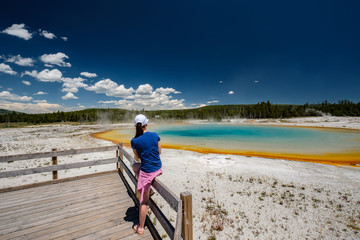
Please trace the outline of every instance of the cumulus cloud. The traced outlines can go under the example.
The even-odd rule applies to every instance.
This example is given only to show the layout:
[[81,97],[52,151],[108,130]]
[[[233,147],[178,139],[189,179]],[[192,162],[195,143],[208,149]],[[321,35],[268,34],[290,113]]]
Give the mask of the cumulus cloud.
[[34,60],[31,58],[25,58],[21,57],[20,53],[19,55],[16,56],[12,56],[7,59],[6,58],[6,62],[12,62],[20,66],[33,66]]
[[57,66],[66,67],[71,67],[71,64],[64,61],[65,59],[69,59],[69,58],[66,54],[59,52],[55,54],[45,54],[41,56],[40,55],[40,60],[46,64],[57,65]]
[[32,72],[26,71],[25,71],[23,75],[28,75],[33,77],[42,82],[61,82],[62,77],[62,73],[57,69],[50,70],[48,69],[44,69],[44,70],[38,73],[36,70],[30,71]]
[[222,82],[224,81],[219,81],[220,84],[224,83]]
[[18,73],[14,71],[13,71],[11,67],[9,65],[2,63],[0,63],[0,72],[1,72],[12,75],[16,75]]
[[155,91],[162,94],[169,94],[171,93],[178,94],[182,93],[179,91],[174,90],[176,89],[170,88],[166,88],[160,87],[161,88],[157,88]]
[[56,38],[55,34],[52,33],[45,30],[41,30],[40,28],[39,32],[40,30],[40,35],[43,36],[48,39],[52,39]]
[[67,92],[76,93],[78,92],[78,88],[84,88],[88,86],[88,85],[82,82],[86,80],[78,76],[78,78],[64,78],[60,79],[63,81],[63,86],[62,92]]
[[74,99],[78,99],[78,97],[76,97],[73,93],[69,92],[64,96],[62,98],[63,100]]
[[174,109],[185,109],[184,103],[185,99],[172,99],[172,97],[168,94],[178,92],[174,89],[170,88],[162,88],[164,87],[159,88],[154,91],[152,86],[149,84],[144,84],[139,86],[133,95],[117,101],[101,101],[98,103],[109,104],[114,104],[121,108],[128,109],[145,109],[149,110]]
[[9,27],[2,31],[2,33],[8,34],[14,36],[27,40],[31,39],[32,37],[32,33],[29,32],[26,28],[25,24],[14,24],[10,27]]
[[260,81],[256,80],[255,79],[254,83],[258,83]]
[[41,91],[38,92],[33,95],[44,95],[49,94]]
[[28,86],[30,86],[32,84],[28,81],[22,81],[22,83]]
[[13,94],[8,91],[3,91],[1,92],[0,93],[0,99],[3,99],[15,101],[31,101],[32,99],[32,97],[24,96],[19,96],[15,94]]
[[81,71],[80,75],[90,78],[97,77],[97,74],[96,73],[82,72]]
[[153,87],[149,84],[143,84],[145,85],[140,85],[136,91],[136,95],[151,95],[153,92]]
[[52,112],[60,110],[64,109],[61,105],[57,104],[52,104],[45,102],[39,102],[35,104],[33,103],[23,103],[17,102],[1,101],[0,99],[0,107],[1,109],[5,109],[22,112],[31,113],[45,113]]
[[61,37],[62,40],[67,41],[69,39],[66,37]]
[[31,71],[32,72],[28,71],[25,71],[25,72],[21,74],[21,77],[25,75],[28,75],[35,78],[37,77],[37,71],[35,70]]
[[207,104],[215,103],[219,103],[219,100],[215,100],[211,101],[208,101]]
[[130,97],[134,91],[135,90],[131,87],[127,89],[123,85],[119,85],[111,80],[112,79],[104,79],[95,83],[94,85],[86,87],[85,89],[89,91],[93,91],[97,93],[102,93],[106,95],[106,96],[115,97]]
[[232,95],[234,94],[234,91],[228,91],[230,92],[227,94]]

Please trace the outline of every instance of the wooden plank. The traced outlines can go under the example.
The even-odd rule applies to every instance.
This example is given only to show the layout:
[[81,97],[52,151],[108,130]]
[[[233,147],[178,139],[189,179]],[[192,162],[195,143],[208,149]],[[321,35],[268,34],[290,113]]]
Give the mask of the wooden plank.
[[102,196],[88,196],[90,195],[82,196],[77,196],[76,198],[72,198],[70,204],[69,202],[58,199],[54,201],[48,202],[44,202],[40,204],[37,202],[32,204],[28,204],[26,207],[20,206],[16,206],[12,208],[6,209],[1,215],[0,224],[4,224],[4,220],[11,219],[25,215],[29,217],[43,216],[44,212],[49,211],[55,211],[59,209],[65,209],[70,206],[74,210],[76,210],[78,206],[82,207],[83,206],[88,206],[94,203],[99,202],[102,198],[106,198],[109,201],[115,199],[119,200],[118,191],[114,190],[115,191],[108,191],[104,192]]
[[130,163],[130,165],[134,164],[135,160],[124,148],[120,147],[119,146],[119,151],[123,154]]
[[[52,165],[57,165],[57,156],[53,156],[52,159]],[[58,172],[56,171],[51,172],[53,173],[53,180],[58,179]],[[56,147],[55,149],[52,149],[52,151],[57,151]]]
[[85,174],[85,175],[71,177],[60,179],[47,181],[36,183],[29,184],[13,187],[6,188],[0,189],[0,193],[8,193],[18,191],[18,190],[31,189],[31,188],[43,186],[56,184],[61,183],[78,180],[81,179],[88,178],[101,175],[105,175],[107,174],[116,172],[116,170],[112,170],[108,171],[89,174]]
[[174,236],[174,240],[179,240],[181,239],[182,225],[182,202],[180,201],[178,205],[177,215],[176,218],[175,229]]
[[58,237],[66,236],[68,234],[81,230],[83,230],[89,227],[93,227],[99,224],[101,224],[107,221],[112,220],[115,218],[123,218],[125,215],[124,211],[126,208],[123,209],[120,208],[116,209],[110,209],[110,211],[105,213],[97,214],[93,216],[81,219],[82,220],[72,221],[70,219],[64,224],[52,227],[47,226],[43,230],[27,234],[27,238],[32,239],[36,239],[40,240],[41,239],[46,240]]
[[74,185],[74,181],[76,180],[77,185],[82,185],[86,184],[89,185],[89,181],[91,181],[91,183],[98,184],[99,182],[108,181],[104,179],[116,179],[116,181],[120,180],[113,176],[111,178],[109,173],[113,173],[117,172],[115,170],[111,170],[111,171],[95,173],[93,174],[89,174],[78,176],[55,180],[51,180],[44,183],[48,183],[46,184],[42,184],[43,182],[31,184],[11,188],[7,189],[10,191],[4,191],[7,190],[3,188],[4,192],[0,192],[2,197],[3,196],[5,197],[10,196],[14,196],[18,195],[18,190],[21,190],[22,194],[34,192],[34,190],[32,186],[37,187],[36,189],[41,189],[41,191],[44,191],[44,189],[51,189],[51,190],[59,184],[65,188],[67,188]]
[[[4,208],[10,207],[13,206],[20,204],[24,205],[28,203],[32,203],[38,200],[40,201],[44,201],[48,200],[51,201],[55,199],[60,197],[64,198],[78,195],[82,194],[91,193],[97,190],[97,189],[102,190],[103,190],[104,186],[99,186],[97,187],[90,188],[84,189],[70,189],[66,191],[65,192],[65,189],[63,193],[59,192],[58,195],[51,195],[49,192],[48,196],[39,196],[35,195],[34,197],[29,197],[25,200],[20,197],[19,199],[9,202],[2,202],[1,206],[0,207],[0,212],[2,212]],[[116,182],[110,186],[117,186]]]
[[[90,221],[98,221],[95,223],[102,222],[98,219],[103,219],[124,218],[125,210],[130,206],[124,206],[120,208],[114,210],[111,206],[115,203],[111,203],[105,208],[98,206],[90,210],[86,209],[80,212],[73,214],[68,214],[65,216],[53,216],[47,219],[43,219],[42,221],[32,222],[25,223],[21,228],[17,227],[12,229],[6,229],[9,233],[5,235],[0,235],[0,238],[7,239],[13,238],[17,238],[21,236],[26,236],[27,239],[34,239],[34,238],[48,235],[50,233],[54,233],[59,231],[66,230],[70,227],[74,227],[69,230],[76,230],[78,224],[86,225]],[[62,232],[60,235],[64,234]],[[43,226],[46,225],[46,228]],[[60,233],[56,233],[57,235]]]
[[170,189],[163,184],[160,180],[156,179],[155,178],[152,185],[157,191],[168,203],[177,213],[178,210],[179,202],[181,202],[181,199],[174,194]]
[[170,222],[163,213],[160,209],[154,202],[152,199],[149,199],[149,206],[156,217],[168,235],[170,239],[173,239],[174,237],[174,233],[175,229]]
[[82,236],[76,239],[79,240],[98,239],[100,239],[104,237],[109,237],[110,239],[110,235],[114,235],[120,237],[121,237],[121,232],[124,232],[124,230],[127,230],[132,228],[133,224],[132,222],[125,222],[116,226],[105,228],[101,230],[94,232],[89,233],[86,235]]
[[183,204],[183,210],[182,229],[182,236],[184,240],[193,240],[193,236],[192,209],[192,196],[190,192],[188,191],[181,193],[180,196],[181,199]]
[[[62,185],[63,187],[59,190],[62,192],[68,191],[72,189],[77,189],[77,190],[89,188],[98,186],[103,185],[107,185],[113,183],[119,182],[118,180],[106,179],[93,179],[90,183],[85,181],[81,181],[77,182],[77,186],[81,186],[84,188],[76,188],[73,186],[73,182],[63,182]],[[46,195],[47,192],[52,192],[55,187],[56,189],[56,184],[51,184],[53,185],[48,185],[40,186],[36,189],[39,190],[42,195]],[[8,199],[10,200],[14,198],[18,197],[18,191],[12,191],[14,192],[9,192],[3,193],[1,194],[4,201]],[[28,188],[28,189],[21,190],[22,193],[24,197],[34,195],[36,191],[32,188]]]
[[74,155],[87,153],[98,152],[102,152],[106,151],[115,150],[117,149],[117,146],[106,146],[104,147],[91,148],[83,149],[76,149],[66,150],[51,152],[36,153],[24,154],[12,155],[4,156],[0,156],[0,162],[18,161],[23,160],[52,157],[55,156],[59,156]]
[[55,171],[60,170],[65,170],[90,166],[101,165],[114,163],[118,162],[116,158],[109,158],[107,159],[98,160],[92,161],[80,162],[76,163],[66,164],[36,168],[18,170],[14,171],[0,172],[0,178],[4,178],[11,177],[26,175],[39,173]]
[[[119,182],[110,180],[103,179],[102,182],[98,182],[94,180],[91,184],[83,182],[78,182],[80,183],[76,185],[77,189],[70,185],[62,185],[62,186],[56,194],[58,196],[61,194],[68,192],[83,191],[103,186],[105,187],[110,185],[119,184]],[[33,189],[30,191],[21,191],[21,199],[27,199],[28,197],[37,196],[42,197],[40,196],[45,196],[45,197],[50,194],[53,194],[53,189],[56,188],[56,185],[49,185],[47,186],[39,187],[38,192]],[[7,193],[3,193],[1,196],[2,202],[11,202],[19,200],[19,193],[15,194],[8,195],[4,195]],[[123,186],[119,186],[120,189]],[[13,193],[17,193],[15,192],[10,192]]]
[[21,218],[25,215],[28,217],[32,217],[34,218],[38,216],[45,216],[49,212],[60,210],[67,210],[68,208],[72,208],[74,212],[81,208],[85,208],[86,206],[90,207],[100,202],[103,202],[117,200],[122,200],[127,199],[127,196],[121,197],[118,196],[118,192],[114,191],[112,192],[104,193],[104,196],[107,197],[106,201],[103,201],[103,197],[95,196],[87,196],[82,198],[84,199],[78,198],[74,199],[74,201],[68,202],[63,201],[59,200],[54,203],[48,204],[45,203],[41,205],[34,203],[34,206],[32,206],[15,211],[8,211],[3,213],[0,222],[1,225],[0,230],[7,221],[14,222],[14,219]]

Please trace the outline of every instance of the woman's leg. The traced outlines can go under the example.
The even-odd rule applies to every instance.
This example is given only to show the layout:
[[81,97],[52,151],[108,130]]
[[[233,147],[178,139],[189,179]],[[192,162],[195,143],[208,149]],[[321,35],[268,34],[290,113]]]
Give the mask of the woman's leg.
[[139,171],[141,167],[141,163],[134,163],[132,166],[132,168],[135,174],[136,179],[138,179]]
[[140,203],[139,216],[139,228],[142,229],[143,229],[145,225],[145,221],[148,208],[147,205],[149,197],[149,191],[148,191],[144,193],[143,197],[143,201],[144,202]]

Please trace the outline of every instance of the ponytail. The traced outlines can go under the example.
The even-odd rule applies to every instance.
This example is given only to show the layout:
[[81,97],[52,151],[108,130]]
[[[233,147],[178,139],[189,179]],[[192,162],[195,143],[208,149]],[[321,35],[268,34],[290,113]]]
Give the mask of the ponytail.
[[141,121],[140,123],[139,121],[136,125],[136,134],[134,138],[136,138],[142,135],[143,133],[143,129]]

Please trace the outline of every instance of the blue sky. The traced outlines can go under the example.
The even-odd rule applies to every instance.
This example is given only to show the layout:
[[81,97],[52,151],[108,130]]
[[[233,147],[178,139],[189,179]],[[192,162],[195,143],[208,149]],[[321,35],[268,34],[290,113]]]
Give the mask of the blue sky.
[[0,12],[0,108],[31,113],[74,110],[87,108],[166,109],[178,109],[217,104],[249,104],[264,101],[281,104],[292,104],[317,103],[326,100],[333,102],[344,99],[360,102],[360,1],[162,1],[64,1],[3,1]]

